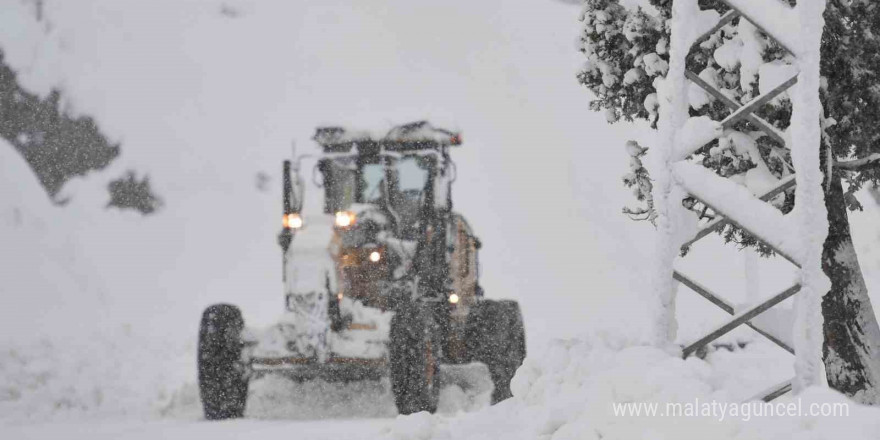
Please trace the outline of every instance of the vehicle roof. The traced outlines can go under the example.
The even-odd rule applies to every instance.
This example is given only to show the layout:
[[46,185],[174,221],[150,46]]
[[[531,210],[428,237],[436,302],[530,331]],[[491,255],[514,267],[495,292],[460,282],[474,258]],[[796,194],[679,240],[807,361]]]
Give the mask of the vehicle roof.
[[457,146],[461,144],[461,137],[459,133],[436,127],[424,120],[396,126],[383,135],[369,131],[349,129],[339,126],[318,127],[313,138],[322,148],[325,153],[344,153],[356,148],[360,154],[378,153],[382,150],[400,152],[419,150],[439,150],[449,146]]

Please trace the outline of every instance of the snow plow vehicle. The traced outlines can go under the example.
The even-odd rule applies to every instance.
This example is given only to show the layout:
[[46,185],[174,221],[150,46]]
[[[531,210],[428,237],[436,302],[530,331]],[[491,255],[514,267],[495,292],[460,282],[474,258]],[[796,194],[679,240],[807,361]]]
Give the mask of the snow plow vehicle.
[[494,386],[492,404],[511,396],[510,381],[526,354],[524,326],[519,306],[515,301],[486,299],[479,283],[478,252],[482,245],[463,216],[453,210],[452,186],[456,170],[449,151],[462,143],[460,135],[422,121],[395,127],[383,136],[336,127],[318,128],[313,139],[322,147],[312,180],[324,191],[323,213],[308,216],[302,212],[304,185],[299,173],[299,162],[284,161],[282,230],[278,240],[282,250],[285,310],[279,323],[259,332],[246,329],[240,309],[230,304],[211,305],[202,313],[197,360],[200,394],[206,419],[224,419],[244,416],[249,381],[270,374],[282,374],[294,380],[358,381],[388,379],[399,414],[436,410],[440,388],[440,365],[482,363],[487,367]]

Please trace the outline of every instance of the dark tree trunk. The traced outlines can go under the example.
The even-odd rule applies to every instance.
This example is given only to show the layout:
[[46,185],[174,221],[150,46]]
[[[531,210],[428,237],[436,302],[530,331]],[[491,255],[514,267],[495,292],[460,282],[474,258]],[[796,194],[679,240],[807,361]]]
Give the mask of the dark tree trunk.
[[831,281],[832,289],[823,297],[822,310],[824,321],[824,332],[823,357],[829,386],[864,404],[880,405],[880,332],[853,244],[840,176],[835,172],[826,188],[825,204],[828,212],[829,232],[823,248],[822,264],[824,271]]

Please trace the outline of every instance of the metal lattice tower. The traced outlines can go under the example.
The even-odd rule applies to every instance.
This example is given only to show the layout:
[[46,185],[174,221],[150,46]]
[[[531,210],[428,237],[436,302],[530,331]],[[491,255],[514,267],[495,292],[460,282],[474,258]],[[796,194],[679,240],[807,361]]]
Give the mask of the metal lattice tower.
[[[670,97],[665,122],[661,120],[661,131],[666,135],[665,174],[658,179],[660,198],[657,211],[662,219],[659,228],[670,238],[680,231],[676,223],[675,203],[680,203],[683,197],[692,197],[714,211],[717,217],[701,227],[696,235],[684,241],[684,248],[729,224],[744,230],[800,269],[811,260],[804,257],[797,243],[802,240],[792,228],[779,227],[789,218],[768,203],[761,203],[769,209],[764,217],[779,221],[776,225],[757,222],[748,214],[732,208],[737,204],[723,199],[722,194],[744,198],[744,187],[687,160],[695,151],[721,137],[723,131],[745,121],[782,145],[792,148],[796,147],[771,124],[755,114],[764,105],[795,85],[804,69],[818,69],[817,61],[799,65],[800,71],[770,90],[741,105],[685,67],[685,59],[691,50],[736,19],[748,21],[798,60],[796,35],[789,35],[790,28],[775,25],[780,21],[794,19],[794,10],[784,5],[765,11],[755,11],[754,3],[747,0],[722,0],[730,9],[709,28],[694,29],[676,23],[675,13],[685,16],[697,9],[697,0],[675,0],[673,4],[673,23],[671,31],[670,68],[666,78],[673,90],[687,90],[688,80],[729,108],[730,114],[721,121],[710,121],[705,117],[698,121],[688,115],[686,97]],[[748,306],[739,308],[704,286],[694,278],[673,268],[672,260],[677,256],[665,250],[668,261],[663,261],[658,270],[659,275],[673,278],[732,316],[728,320],[683,348],[682,355],[687,357],[739,326],[748,326],[784,350],[795,355],[795,348],[752,320],[772,307],[800,292],[803,287],[798,283]],[[795,186],[795,174],[780,179],[774,187],[756,196],[749,193],[747,197],[767,202]],[[665,324],[672,328],[669,335],[675,332],[674,297],[675,283],[664,284],[669,291],[661,291],[661,303],[672,310]],[[772,386],[754,398],[769,401],[791,390],[794,378]],[[711,135],[699,135],[699,131],[687,126],[693,122],[701,122]],[[670,247],[677,252],[681,239],[668,238],[660,245]],[[789,13],[788,17],[775,17],[773,13]]]

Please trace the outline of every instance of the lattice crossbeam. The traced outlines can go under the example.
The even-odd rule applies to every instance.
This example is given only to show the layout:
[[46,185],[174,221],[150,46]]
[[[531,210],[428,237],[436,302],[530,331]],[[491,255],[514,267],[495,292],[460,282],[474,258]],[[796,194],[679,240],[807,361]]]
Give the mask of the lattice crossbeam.
[[[721,102],[733,111],[737,111],[742,106],[706,82],[696,74],[690,71],[685,72],[686,77],[713,97]],[[769,136],[785,147],[786,141],[782,134],[768,122],[756,115],[750,113],[743,116],[747,121],[753,124]]]
[[728,214],[717,208],[711,203],[699,198],[694,197],[700,202],[717,212],[725,215],[726,221],[731,224],[751,234],[759,241],[779,255],[800,269],[800,264],[796,258],[788,252],[783,250],[775,244],[736,221],[730,218]]
[[764,390],[757,394],[752,398],[747,400],[748,401],[761,400],[765,402],[771,401],[778,397],[779,397],[792,390],[793,379],[789,379]]
[[753,195],[740,185],[717,175],[702,166],[685,162],[679,162],[673,166],[673,174],[681,187],[697,200],[726,218],[729,223],[743,229],[796,266],[800,267],[796,231],[787,226],[785,216],[775,207],[763,204],[753,205],[747,210],[738,210],[739,206],[748,204],[756,199]]
[[801,286],[797,284],[790,287],[762,302],[753,305],[743,311],[738,313],[730,320],[719,326],[708,334],[687,346],[683,350],[683,356],[686,357],[693,353],[700,348],[712,342],[736,328],[746,323],[775,305],[794,295],[800,290]]
[[[678,271],[674,271],[673,278],[731,315],[735,315],[735,310],[734,306],[722,297],[714,293],[709,289]],[[769,331],[762,328],[755,323],[749,321],[744,324],[783,349],[794,355],[794,350],[791,346]]]
[[720,17],[719,21],[713,26],[708,30],[699,36],[691,46],[692,49],[697,46],[710,37],[737,18],[741,16],[736,9],[731,9]]
[[760,95],[735,111],[722,121],[722,127],[726,129],[730,128],[736,123],[745,118],[747,114],[750,114],[757,110],[764,105],[768,103],[783,92],[797,83],[797,74],[790,78],[769,91]]
[[[694,237],[687,241],[682,246],[683,249],[688,247],[705,237],[731,223],[726,217],[718,213],[716,217],[701,228]],[[790,189],[795,186],[795,175],[789,175],[781,180],[772,188],[758,198],[763,201],[768,201]]]

